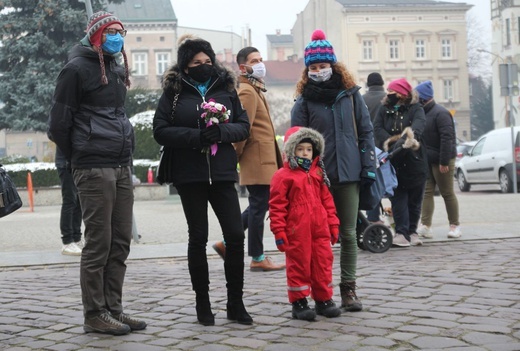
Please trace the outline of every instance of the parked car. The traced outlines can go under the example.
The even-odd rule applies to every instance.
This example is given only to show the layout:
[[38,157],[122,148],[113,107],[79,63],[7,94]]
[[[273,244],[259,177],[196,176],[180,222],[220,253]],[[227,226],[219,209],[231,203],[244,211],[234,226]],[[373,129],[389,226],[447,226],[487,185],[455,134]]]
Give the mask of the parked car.
[[[461,158],[468,154],[471,149],[476,143],[478,141],[470,141],[466,142],[461,142],[456,146],[457,153],[455,161],[455,169],[459,168],[458,167],[458,164]],[[455,178],[456,177],[456,173],[454,173]]]
[[[490,131],[479,138],[468,154],[460,159],[455,170],[458,185],[460,190],[464,192],[469,191],[472,184],[496,184],[500,185],[501,192],[505,193],[512,192],[513,188],[512,174],[513,162],[511,135],[511,128],[507,127]],[[520,127],[514,127],[513,133],[515,137],[514,159],[516,160],[517,182],[520,178]]]

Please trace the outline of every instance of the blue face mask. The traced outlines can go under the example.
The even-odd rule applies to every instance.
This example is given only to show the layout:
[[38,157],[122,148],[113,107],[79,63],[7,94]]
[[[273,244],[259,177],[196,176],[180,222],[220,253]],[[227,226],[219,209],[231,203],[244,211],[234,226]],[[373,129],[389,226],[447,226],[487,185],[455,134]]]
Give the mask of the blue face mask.
[[122,48],[124,44],[124,38],[118,33],[117,33],[113,35],[109,34],[106,34],[106,41],[101,45],[102,50],[109,54],[114,54],[120,52],[121,52]]

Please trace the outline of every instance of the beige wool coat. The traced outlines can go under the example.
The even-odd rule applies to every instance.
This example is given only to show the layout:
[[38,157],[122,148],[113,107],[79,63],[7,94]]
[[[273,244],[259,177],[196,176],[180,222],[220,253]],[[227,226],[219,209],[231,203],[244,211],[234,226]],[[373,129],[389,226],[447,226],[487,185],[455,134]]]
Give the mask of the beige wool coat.
[[247,112],[250,123],[250,135],[248,139],[242,142],[234,144],[238,158],[240,170],[240,185],[270,185],[271,179],[276,171],[283,166],[281,154],[276,139],[274,127],[270,117],[268,104],[262,91],[258,88],[253,86],[246,77],[240,75],[239,80],[238,94],[243,107]]

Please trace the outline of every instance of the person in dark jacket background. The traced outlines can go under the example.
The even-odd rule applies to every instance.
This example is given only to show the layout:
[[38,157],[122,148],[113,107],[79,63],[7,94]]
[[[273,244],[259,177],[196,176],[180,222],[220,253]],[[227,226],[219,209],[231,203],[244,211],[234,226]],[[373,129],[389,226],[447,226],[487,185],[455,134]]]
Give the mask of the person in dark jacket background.
[[[382,101],[386,94],[384,87],[384,81],[381,75],[377,72],[371,72],[367,78],[367,82],[368,92],[362,95],[365,102],[368,108],[370,115],[371,121],[373,123],[380,107],[382,105]],[[382,223],[380,216],[380,206],[376,206],[374,209],[366,211],[367,216],[367,220],[373,223]]]
[[297,99],[291,111],[291,126],[299,126],[308,127],[318,131],[323,135],[327,146],[324,156],[325,169],[331,184],[330,190],[333,196],[340,224],[341,252],[340,256],[341,278],[340,287],[342,306],[348,311],[362,311],[362,304],[356,293],[357,244],[356,237],[356,226],[358,215],[360,186],[370,187],[375,180],[376,165],[375,150],[372,125],[367,107],[351,74],[343,64],[337,61],[333,48],[321,30],[315,30],[311,37],[311,41],[305,48],[305,67],[296,89]]
[[425,126],[425,116],[423,108],[419,103],[417,95],[405,78],[400,78],[390,82],[387,88],[388,93],[374,121],[374,131],[376,144],[379,148],[392,153],[391,162],[396,171],[398,184],[394,191],[394,195],[390,198],[395,225],[396,234],[393,240],[394,246],[405,247],[423,245],[417,234],[417,228],[420,215],[424,188],[428,172],[426,149],[422,144],[422,136]]
[[428,239],[433,237],[431,226],[434,209],[434,195],[435,187],[438,186],[440,194],[443,198],[449,222],[448,238],[457,238],[461,236],[458,201],[454,189],[454,181],[453,181],[455,166],[456,150],[456,141],[455,128],[453,118],[448,110],[434,101],[434,89],[431,81],[424,81],[416,87],[420,102],[423,106],[426,116],[426,125],[423,134],[423,139],[426,144],[430,174],[426,184],[422,206],[421,217],[421,225],[417,231],[420,236]]
[[[253,320],[247,312],[243,304],[244,244],[245,236],[242,224],[240,206],[235,184],[238,180],[237,165],[237,157],[233,144],[248,139],[250,126],[247,114],[241,105],[236,89],[236,79],[231,71],[227,70],[216,61],[215,54],[209,42],[191,35],[186,35],[179,38],[177,63],[166,71],[163,77],[163,93],[159,101],[153,122],[154,139],[161,145],[172,148],[173,152],[172,166],[173,172],[172,179],[166,179],[176,187],[180,196],[188,227],[188,266],[193,290],[196,294],[196,312],[199,323],[206,325],[215,325],[209,297],[209,271],[206,253],[206,247],[208,239],[208,203],[211,205],[220,223],[226,245],[226,253],[224,257],[224,266],[228,293],[227,318],[242,324],[252,324]],[[207,127],[200,115],[204,112],[200,104],[211,100],[225,106],[231,113],[229,123],[218,123]],[[206,148],[216,143],[219,147],[214,155],[206,152]]]
[[146,323],[123,313],[122,292],[126,268],[125,262],[129,254],[132,235],[132,224],[133,194],[131,164],[134,142],[133,129],[125,113],[124,103],[127,89],[130,85],[126,55],[123,48],[126,31],[120,20],[112,14],[101,11],[90,16],[84,39],[70,50],[69,60],[58,76],[49,123],[49,134],[70,164],[79,195],[85,227],[85,245],[82,251],[80,270],[80,278],[85,319],[84,332],[98,332],[119,335],[146,328]]

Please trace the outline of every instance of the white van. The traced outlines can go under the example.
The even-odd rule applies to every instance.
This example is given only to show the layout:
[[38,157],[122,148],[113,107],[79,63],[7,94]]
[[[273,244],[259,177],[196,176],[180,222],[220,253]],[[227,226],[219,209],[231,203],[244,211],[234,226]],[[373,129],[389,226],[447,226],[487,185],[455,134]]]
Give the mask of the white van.
[[[502,192],[505,193],[512,192],[513,188],[512,175],[512,154],[511,127],[493,130],[480,137],[468,154],[460,159],[455,172],[459,188],[462,192],[469,191],[472,184],[499,184]],[[515,148],[514,152],[516,161],[517,177],[517,182],[520,182],[520,125],[514,128],[513,133],[515,137]]]

